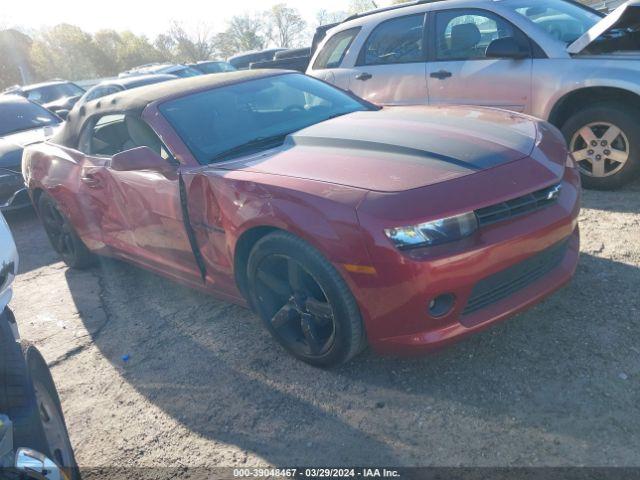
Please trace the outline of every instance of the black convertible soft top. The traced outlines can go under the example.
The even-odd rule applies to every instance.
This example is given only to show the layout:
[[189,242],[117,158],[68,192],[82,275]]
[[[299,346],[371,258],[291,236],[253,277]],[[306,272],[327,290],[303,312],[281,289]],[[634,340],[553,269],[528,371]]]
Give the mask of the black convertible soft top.
[[51,142],[71,148],[76,148],[81,130],[88,118],[109,114],[126,112],[140,115],[147,105],[156,101],[185,95],[211,89],[235,84],[250,80],[258,79],[286,73],[297,73],[284,70],[245,70],[177,79],[128,90],[95,100],[74,108],[68,115],[66,123],[62,129],[52,138]]

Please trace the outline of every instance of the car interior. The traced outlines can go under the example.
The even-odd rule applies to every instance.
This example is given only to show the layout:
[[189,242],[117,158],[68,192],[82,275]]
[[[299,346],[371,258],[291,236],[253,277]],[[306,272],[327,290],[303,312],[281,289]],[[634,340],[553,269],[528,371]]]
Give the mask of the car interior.
[[92,126],[88,125],[86,132],[81,135],[80,144],[80,150],[88,154],[103,156],[111,156],[120,152],[143,146],[147,146],[167,160],[169,154],[156,134],[141,120],[132,115],[118,114],[104,115]]
[[486,57],[486,53],[492,42],[508,38],[518,38],[511,25],[503,21],[498,21],[482,15],[459,15],[453,18],[447,13],[438,15],[437,59],[470,59]]

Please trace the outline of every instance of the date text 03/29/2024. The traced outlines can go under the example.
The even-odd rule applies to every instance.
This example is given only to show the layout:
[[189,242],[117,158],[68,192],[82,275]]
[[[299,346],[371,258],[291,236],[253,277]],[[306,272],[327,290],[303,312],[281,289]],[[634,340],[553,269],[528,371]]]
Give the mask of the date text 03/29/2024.
[[275,477],[290,478],[397,478],[401,476],[398,470],[383,468],[279,468],[257,468],[253,469],[233,469],[233,476],[236,478],[271,478]]

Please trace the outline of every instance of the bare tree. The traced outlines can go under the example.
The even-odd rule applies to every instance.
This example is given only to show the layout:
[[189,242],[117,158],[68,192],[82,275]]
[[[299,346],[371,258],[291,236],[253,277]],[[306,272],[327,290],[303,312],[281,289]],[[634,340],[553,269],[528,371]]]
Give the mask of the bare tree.
[[349,7],[349,14],[355,14],[360,13],[377,8],[378,8],[377,3],[373,0],[350,0]]
[[174,22],[169,31],[169,36],[172,42],[173,55],[178,61],[187,62],[194,62],[202,60],[208,60],[215,50],[214,37],[211,27],[208,24],[200,23],[186,30],[182,24]]
[[325,9],[321,9],[316,12],[315,18],[316,22],[316,27],[320,26],[339,22],[345,19],[349,14],[344,11],[328,11]]
[[289,7],[282,3],[274,5],[267,13],[266,11],[271,33],[271,40],[276,46],[284,48],[294,48],[300,46],[305,36],[307,24],[300,14],[297,9]]

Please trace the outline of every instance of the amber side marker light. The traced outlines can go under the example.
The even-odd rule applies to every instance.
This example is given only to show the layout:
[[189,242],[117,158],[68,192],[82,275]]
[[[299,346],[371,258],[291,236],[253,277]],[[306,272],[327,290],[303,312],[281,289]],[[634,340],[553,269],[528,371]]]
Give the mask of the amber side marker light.
[[359,265],[349,264],[343,264],[343,267],[348,271],[354,273],[360,273],[365,274],[374,275],[377,273],[374,267],[372,266]]

